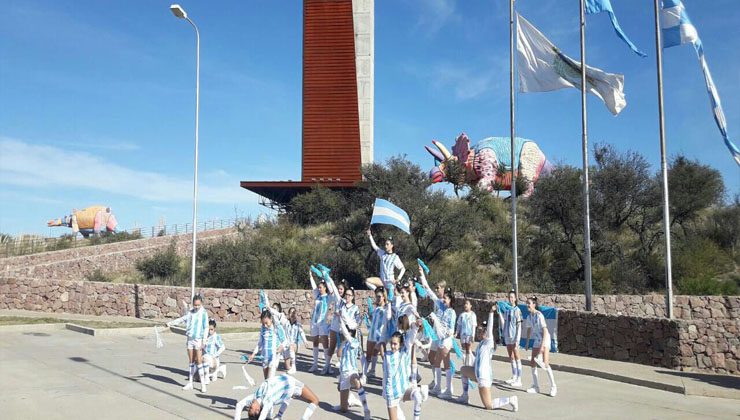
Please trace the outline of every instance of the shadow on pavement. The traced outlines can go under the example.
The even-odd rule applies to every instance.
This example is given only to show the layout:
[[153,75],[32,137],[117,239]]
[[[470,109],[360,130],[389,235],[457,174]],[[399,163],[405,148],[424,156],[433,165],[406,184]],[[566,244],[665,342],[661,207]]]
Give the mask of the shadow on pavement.
[[[342,413],[338,411],[334,411],[332,404],[327,402],[323,401],[319,403],[319,408],[325,411],[330,413],[334,413],[350,419],[354,419],[363,420],[365,416],[352,411],[352,409],[346,413]],[[362,410],[362,408],[354,407],[353,410]],[[339,396],[337,391],[336,398],[338,403]],[[387,415],[387,412],[385,412],[384,415]],[[320,416],[317,418],[321,418]]]
[[134,379],[139,380],[137,379],[144,378],[153,379],[153,380],[174,385],[182,386],[183,384],[169,377],[153,374],[147,373],[143,373],[139,376],[129,378]]
[[75,362],[83,363],[91,367],[102,371],[109,374],[135,383],[149,389],[176,399],[203,409],[211,411],[227,418],[231,418],[231,416],[217,409],[201,405],[195,402],[181,396],[158,388],[142,382],[136,378],[123,375],[104,367],[95,364],[83,357],[69,357],[69,359]]
[[740,377],[727,375],[715,374],[709,374],[688,372],[657,370],[655,372],[666,375],[670,375],[707,383],[713,385],[725,388],[740,390]]
[[210,399],[212,405],[218,402],[224,404],[224,407],[215,407],[216,409],[225,410],[223,409],[233,410],[235,407],[237,401],[235,399],[231,398],[209,395],[197,394],[196,397],[204,399]]
[[169,366],[165,366],[149,363],[144,363],[146,364],[159,369],[165,370],[171,373],[182,375],[185,377],[188,377],[189,373],[187,370],[171,367]]

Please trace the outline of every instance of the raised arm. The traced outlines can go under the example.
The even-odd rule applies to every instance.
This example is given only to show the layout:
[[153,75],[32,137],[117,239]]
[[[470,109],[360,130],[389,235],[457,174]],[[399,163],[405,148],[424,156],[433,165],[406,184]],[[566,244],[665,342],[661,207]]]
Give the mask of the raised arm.
[[313,276],[313,274],[311,270],[309,268],[309,276],[311,287],[314,292],[314,293],[318,293],[318,287]]
[[375,242],[373,236],[372,237],[372,232],[370,228],[368,228],[367,232],[370,242],[372,249],[376,252],[380,249]]
[[167,327],[170,327],[174,325],[179,325],[187,323],[189,318],[191,317],[191,313],[189,310],[186,314],[181,317],[174,320],[166,323]]
[[419,265],[419,270],[421,282],[424,287],[426,290],[428,295],[433,301],[436,304],[439,299],[432,289],[429,285],[421,265]]
[[494,306],[489,313],[486,330],[487,337],[493,340],[493,329],[495,306]]

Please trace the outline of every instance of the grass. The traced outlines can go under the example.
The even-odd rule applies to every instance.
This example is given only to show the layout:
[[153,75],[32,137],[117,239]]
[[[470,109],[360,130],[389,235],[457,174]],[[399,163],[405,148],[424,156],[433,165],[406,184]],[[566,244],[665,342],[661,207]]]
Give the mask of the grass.
[[64,323],[68,321],[56,318],[44,317],[32,317],[10,316],[0,316],[0,326],[18,325],[39,324],[60,323]]

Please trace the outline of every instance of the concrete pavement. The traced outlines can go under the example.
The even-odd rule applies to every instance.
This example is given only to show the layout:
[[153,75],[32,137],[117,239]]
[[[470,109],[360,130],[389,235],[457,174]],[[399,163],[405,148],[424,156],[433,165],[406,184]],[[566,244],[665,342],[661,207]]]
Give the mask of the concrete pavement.
[[[240,356],[254,347],[254,341],[233,338],[225,342],[228,349],[222,357],[229,370],[227,378],[209,385],[207,393],[180,390],[185,381],[187,365],[183,336],[163,333],[165,348],[156,349],[152,335],[131,335],[94,337],[65,330],[37,331],[30,328],[24,332],[0,332],[0,375],[3,385],[0,401],[3,419],[47,419],[66,418],[87,419],[232,418],[234,402],[246,396],[247,391],[231,389],[235,385],[243,385]],[[530,419],[625,418],[732,418],[740,415],[738,400],[685,395],[561,371],[556,373],[559,396],[534,395],[504,387],[494,387],[494,396],[517,395],[521,404],[518,413],[501,410],[490,412],[481,409],[477,393],[471,393],[471,406],[464,406],[431,397],[423,406],[422,419],[442,419],[461,414],[470,420],[497,417]],[[299,371],[296,376],[314,390],[323,402],[312,419],[361,418],[361,409],[344,416],[332,412],[330,406],[339,402],[335,379],[304,373],[309,364],[309,353],[304,349],[299,357]],[[367,386],[373,419],[387,418],[377,380]],[[507,363],[493,361],[495,379],[506,379],[510,371]],[[296,401],[289,408],[285,419],[298,418],[306,404]],[[256,379],[261,378],[261,368],[251,364],[248,371]],[[420,370],[426,384],[430,378],[430,370],[424,365]],[[544,391],[549,391],[544,371],[539,377]],[[402,408],[410,419],[411,406],[406,402]],[[454,379],[455,395],[460,393],[460,380]],[[525,366],[524,386],[532,382]],[[553,358],[554,364],[562,354]]]

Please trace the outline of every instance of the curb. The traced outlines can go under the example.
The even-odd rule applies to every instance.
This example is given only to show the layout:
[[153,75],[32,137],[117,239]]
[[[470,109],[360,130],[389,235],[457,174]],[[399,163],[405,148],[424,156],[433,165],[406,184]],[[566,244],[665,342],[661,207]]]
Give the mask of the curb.
[[[558,364],[551,362],[550,365],[553,370],[595,377],[649,388],[687,395],[685,386],[672,385],[660,382],[626,376],[613,373],[567,365]],[[509,362],[508,356],[494,355],[493,359],[498,361]],[[523,364],[526,361],[522,360]]]
[[65,328],[65,323],[46,323],[44,324],[23,324],[0,326],[0,333],[19,332],[42,332],[49,331],[60,330]]
[[152,328],[154,326],[119,328],[98,328],[98,329],[87,327],[72,323],[67,323],[65,324],[66,329],[77,332],[93,336],[99,336],[103,337],[106,336],[139,335],[143,334],[146,335],[151,334]]

